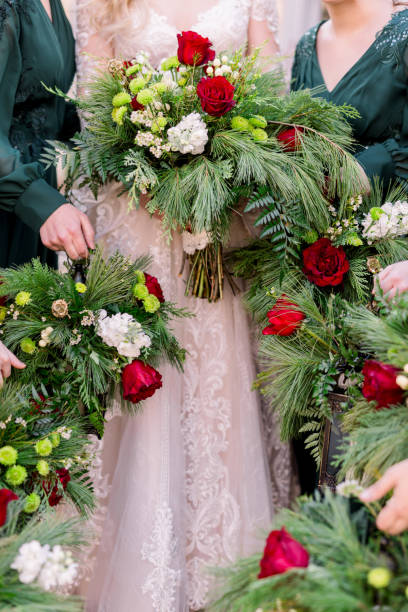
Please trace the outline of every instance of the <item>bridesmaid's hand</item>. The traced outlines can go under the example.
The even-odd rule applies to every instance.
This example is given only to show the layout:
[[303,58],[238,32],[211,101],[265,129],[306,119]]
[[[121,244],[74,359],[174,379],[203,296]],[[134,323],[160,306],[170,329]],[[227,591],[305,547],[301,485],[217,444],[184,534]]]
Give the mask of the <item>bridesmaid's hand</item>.
[[[378,284],[386,296],[388,298],[392,299],[397,293],[400,294],[408,290],[408,261],[402,261],[391,265],[384,269],[377,277]],[[373,293],[377,292],[374,288]]]
[[3,385],[4,379],[9,377],[11,374],[11,368],[23,369],[27,366],[22,362],[12,353],[6,347],[1,341],[0,343],[0,389]]
[[95,243],[94,241],[95,235],[93,228],[87,216],[70,204],[63,204],[47,219],[40,229],[40,234],[43,244],[48,248],[55,251],[63,250],[73,260],[86,258],[89,253],[88,249],[95,249]]
[[384,497],[387,493],[393,490],[393,495],[386,505],[377,517],[377,525],[379,529],[392,535],[396,535],[408,529],[408,459],[391,467],[378,482],[361,494],[360,498],[363,502],[368,503],[379,500]]

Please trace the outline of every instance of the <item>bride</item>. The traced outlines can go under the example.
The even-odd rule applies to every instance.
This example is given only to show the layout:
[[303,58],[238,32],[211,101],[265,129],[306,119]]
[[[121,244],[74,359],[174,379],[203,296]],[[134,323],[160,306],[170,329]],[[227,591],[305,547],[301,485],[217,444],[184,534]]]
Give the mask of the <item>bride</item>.
[[[100,542],[89,564],[90,581],[84,588],[88,610],[102,612],[183,612],[205,608],[211,583],[208,567],[219,566],[259,549],[259,529],[268,527],[275,505],[287,495],[290,477],[289,450],[274,439],[276,483],[273,489],[261,432],[259,396],[250,389],[255,371],[249,324],[239,296],[234,297],[227,286],[224,299],[216,304],[184,297],[184,281],[178,275],[181,265],[180,237],[176,235],[170,246],[162,234],[159,220],[149,215],[143,206],[129,213],[127,198],[120,195],[120,186],[112,185],[103,191],[96,203],[89,194],[79,193],[78,198],[95,224],[98,240],[108,252],[118,250],[131,256],[150,253],[153,262],[150,272],[157,276],[168,299],[193,311],[196,317],[184,320],[175,330],[181,343],[188,351],[184,375],[163,367],[163,389],[146,402],[143,413],[135,417],[122,416],[109,421],[103,442],[101,474],[95,476],[95,487],[100,496],[99,519]],[[149,52],[151,63],[158,65],[162,59],[176,53],[178,31],[192,29],[209,38],[217,51],[239,48],[247,42],[250,50],[268,40],[264,53],[272,56],[277,51],[276,34],[277,18],[275,0],[197,0],[193,2],[160,0],[77,0],[77,32],[79,80],[85,82],[97,57],[120,57],[131,60],[140,49]],[[230,242],[237,245],[248,236],[242,221],[237,221]]]

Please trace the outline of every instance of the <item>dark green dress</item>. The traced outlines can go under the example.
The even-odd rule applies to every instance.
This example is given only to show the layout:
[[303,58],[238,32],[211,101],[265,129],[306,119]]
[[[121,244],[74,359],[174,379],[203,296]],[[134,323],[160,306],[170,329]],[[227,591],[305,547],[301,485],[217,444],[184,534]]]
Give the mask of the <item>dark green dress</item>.
[[41,82],[68,91],[75,73],[74,37],[60,0],[51,0],[52,23],[40,0],[0,0],[0,267],[26,262],[37,256],[51,264],[55,264],[55,255],[43,247],[39,238],[39,229],[46,219],[66,200],[56,189],[55,170],[46,172],[38,161],[45,141],[49,139],[68,139],[79,126],[75,110],[61,99],[46,92]]
[[327,90],[319,65],[316,49],[316,39],[321,23],[310,30],[303,36],[297,46],[292,75],[292,86],[294,90],[323,86],[318,95],[339,105],[348,104],[356,108],[362,117],[352,122],[355,138],[359,144],[355,151],[356,157],[370,178],[378,176],[386,182],[395,177],[408,179],[408,100],[407,96],[408,80],[408,9],[395,14],[383,30],[377,35],[376,40],[340,81],[332,91]]

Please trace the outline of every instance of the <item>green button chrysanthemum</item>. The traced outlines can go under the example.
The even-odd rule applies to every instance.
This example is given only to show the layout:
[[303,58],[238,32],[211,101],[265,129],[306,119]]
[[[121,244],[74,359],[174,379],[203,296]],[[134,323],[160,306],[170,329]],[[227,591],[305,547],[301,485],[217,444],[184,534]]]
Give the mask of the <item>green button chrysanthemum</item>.
[[144,89],[142,89],[137,95],[137,101],[144,106],[145,106],[152,103],[154,99],[154,93],[152,89],[148,88]]
[[252,117],[249,120],[250,125],[255,128],[265,128],[267,125],[267,120],[262,116],[257,115]]
[[146,312],[151,313],[155,313],[160,307],[160,302],[158,298],[154,295],[150,294],[143,300],[143,304],[146,311]]
[[305,233],[303,236],[304,241],[308,243],[308,244],[312,244],[318,240],[318,233],[314,230],[310,230],[306,232]]
[[392,573],[388,568],[384,567],[373,568],[368,574],[367,579],[368,584],[372,586],[376,589],[381,589],[386,588],[390,584],[392,577]]
[[180,65],[180,63],[176,55],[171,57],[167,58],[161,63],[161,70],[166,71],[176,68]]
[[129,88],[132,94],[136,95],[138,92],[145,88],[147,84],[145,79],[142,77],[137,77],[132,80],[129,85]]
[[113,121],[119,125],[123,125],[123,120],[128,111],[128,107],[124,106],[122,106],[118,108],[114,108],[112,112],[112,117]]
[[15,464],[17,460],[18,456],[18,451],[10,445],[7,445],[0,448],[0,463],[3,465],[7,466],[11,466]]
[[45,477],[49,475],[50,469],[50,467],[47,461],[43,460],[39,460],[36,465],[37,470],[40,475]]
[[53,447],[55,448],[59,446],[61,439],[61,437],[59,433],[55,432],[53,433],[51,433],[49,437],[51,441]]
[[379,220],[382,215],[386,213],[385,212],[382,208],[378,207],[372,207],[370,210],[370,214],[372,219],[375,221]]
[[146,283],[146,278],[144,272],[140,270],[137,270],[135,273],[137,281],[137,283],[144,284]]
[[266,131],[260,128],[256,128],[251,132],[253,137],[255,141],[260,142],[266,141],[268,139],[268,135]]
[[31,293],[25,291],[21,291],[16,295],[15,302],[18,306],[22,307],[30,303],[31,301]]
[[5,320],[7,312],[7,308],[3,306],[1,307],[0,308],[0,324]]
[[24,512],[29,513],[33,513],[37,511],[40,505],[41,501],[41,500],[40,496],[36,493],[31,493],[25,500],[24,508]]
[[235,130],[243,132],[252,130],[249,121],[245,118],[241,116],[235,116],[231,121],[231,128]]
[[149,292],[145,284],[139,283],[138,283],[134,285],[133,290],[133,294],[136,299],[138,299],[142,300],[148,297],[149,296]]
[[138,64],[137,64],[130,66],[126,71],[126,76],[129,77],[136,73],[136,72],[140,71],[140,65]]
[[126,92],[124,91],[115,95],[112,101],[113,106],[117,108],[123,106],[127,104],[130,104],[131,100],[131,96]]
[[31,355],[32,353],[33,355],[36,350],[36,343],[30,338],[27,337],[20,341],[20,347],[23,352]]
[[44,439],[37,441],[35,445],[35,449],[38,455],[43,456],[49,456],[52,452],[53,448],[53,444],[49,438],[44,438]]
[[23,466],[19,465],[15,465],[8,468],[5,475],[5,479],[8,484],[12,486],[18,486],[22,484],[27,478],[27,470]]

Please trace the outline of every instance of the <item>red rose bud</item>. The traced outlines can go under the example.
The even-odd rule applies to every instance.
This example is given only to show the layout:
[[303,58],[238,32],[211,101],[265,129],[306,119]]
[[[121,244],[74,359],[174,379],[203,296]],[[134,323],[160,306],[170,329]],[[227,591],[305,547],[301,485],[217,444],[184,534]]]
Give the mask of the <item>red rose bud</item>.
[[[49,505],[53,507],[59,504],[63,496],[60,492],[60,489],[57,483],[52,489],[48,499]],[[69,472],[65,467],[60,469],[56,470],[58,477],[64,491],[66,490],[67,486],[71,479]],[[43,487],[48,494],[49,491],[49,484],[48,486],[43,483]]]
[[377,402],[377,409],[386,408],[392,405],[402,403],[404,392],[397,384],[396,380],[399,370],[393,366],[374,360],[369,360],[365,362],[362,372],[364,376],[364,381],[362,391],[364,397],[368,400]]
[[207,63],[215,58],[215,51],[211,49],[212,44],[210,40],[201,36],[195,32],[191,31],[185,31],[177,35],[178,41],[178,59],[180,63],[191,66],[200,66]]
[[269,335],[288,336],[294,333],[299,328],[301,323],[305,319],[305,315],[302,311],[296,310],[296,305],[288,300],[284,294],[282,297],[278,299],[274,307],[267,314],[270,324],[262,330],[263,335]]
[[343,248],[333,246],[330,240],[326,238],[321,238],[303,251],[303,272],[307,277],[309,281],[320,287],[331,286],[336,286],[342,283],[344,275],[349,271],[350,266]]
[[15,501],[20,498],[12,491],[8,489],[2,488],[4,489],[0,489],[0,527],[4,525],[6,521],[7,517],[7,509],[8,505],[11,501]]
[[151,294],[156,296],[161,303],[165,302],[165,300],[162,289],[158,280],[156,277],[154,277],[147,273],[145,273],[145,283],[150,295]]
[[203,111],[212,116],[219,117],[223,116],[235,106],[236,102],[233,98],[235,90],[235,88],[224,76],[217,76],[219,77],[207,78],[202,78],[197,85],[197,94],[200,99]]
[[309,564],[309,555],[305,548],[297,541],[291,537],[289,533],[283,528],[279,530],[272,531],[268,537],[260,565],[261,570],[258,576],[259,579],[283,573],[294,568],[306,568]]
[[134,111],[139,111],[139,110],[143,111],[145,108],[145,106],[141,104],[137,101],[137,97],[133,97],[131,101],[131,106]]
[[137,403],[153,395],[156,391],[162,387],[162,375],[149,365],[144,363],[140,360],[135,360],[125,367],[122,373],[123,397],[124,399],[133,403]]
[[301,138],[298,133],[302,133],[304,130],[301,126],[287,129],[279,133],[277,137],[278,141],[282,144],[286,151],[293,152],[298,149],[301,144]]

